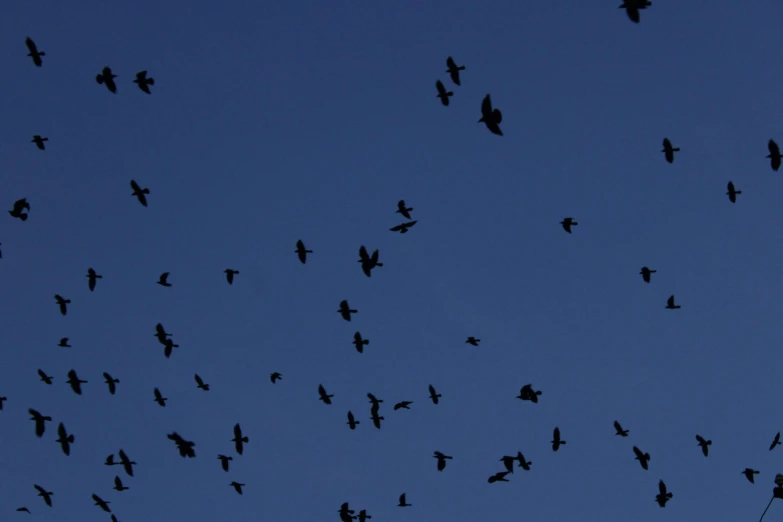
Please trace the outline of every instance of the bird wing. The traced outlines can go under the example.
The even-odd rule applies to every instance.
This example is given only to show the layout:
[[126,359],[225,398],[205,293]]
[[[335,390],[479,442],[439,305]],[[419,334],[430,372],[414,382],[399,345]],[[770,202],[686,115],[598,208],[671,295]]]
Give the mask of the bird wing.
[[140,186],[134,181],[136,180],[131,180],[130,183],[131,186],[135,193],[136,192],[140,192],[141,190]]
[[615,428],[618,432],[623,431],[622,428],[622,427],[618,421],[614,421],[614,426]]
[[360,245],[359,254],[362,262],[363,261],[364,262],[369,260],[369,256],[365,246],[363,244],[361,247]]
[[67,433],[63,423],[60,423],[58,427],[58,435],[67,442]]
[[447,67],[450,69],[456,69],[457,66],[456,65],[452,57],[450,55],[447,59]]
[[491,114],[492,110],[492,106],[490,96],[488,93],[484,98],[482,102],[481,110],[482,114],[483,117],[487,117]]
[[234,435],[237,439],[241,439],[242,437],[241,428],[238,422],[237,425],[236,423],[233,430],[234,434]]
[[768,148],[770,152],[771,155],[778,155],[780,154],[780,150],[778,145],[774,140],[770,139],[768,143]]
[[661,480],[659,482],[659,491],[661,495],[666,496],[667,490],[665,483]]
[[203,385],[203,381],[198,374],[195,374],[194,376],[195,380],[199,386],[201,386]]

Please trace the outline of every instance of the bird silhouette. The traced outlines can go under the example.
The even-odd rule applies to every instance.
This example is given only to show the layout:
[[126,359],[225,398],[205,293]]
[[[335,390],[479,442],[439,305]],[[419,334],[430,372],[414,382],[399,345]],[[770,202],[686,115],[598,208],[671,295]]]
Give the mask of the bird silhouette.
[[357,516],[357,518],[358,522],[367,522],[365,521],[372,518],[372,516],[368,515],[365,509],[361,510],[360,510]]
[[308,253],[312,253],[312,250],[308,250],[306,249],[302,240],[298,240],[296,244],[296,248],[295,253],[297,253],[299,259],[302,264],[306,264],[306,258]]
[[187,441],[176,432],[171,433],[166,435],[168,439],[174,441],[178,449],[180,456],[184,458],[194,458],[196,454],[194,449],[195,443],[191,441]]
[[643,279],[645,283],[650,283],[651,278],[651,274],[657,272],[657,270],[652,270],[645,266],[641,268],[640,274],[641,274]]
[[61,422],[58,427],[58,439],[56,440],[61,446],[62,451],[66,456],[70,456],[70,444],[74,443],[75,438],[73,434],[68,434],[65,427],[63,423]]
[[54,297],[59,308],[61,315],[65,316],[67,313],[67,305],[71,303],[71,299],[65,299],[59,295],[55,295]]
[[664,138],[663,143],[663,149],[660,151],[664,153],[666,161],[671,164],[674,160],[674,152],[680,151],[680,148],[674,148],[668,138]]
[[114,481],[115,487],[114,485],[113,489],[119,492],[130,489],[128,487],[124,486],[119,476],[115,476]]
[[488,483],[503,482],[508,482],[510,481],[504,477],[509,474],[508,470],[503,472],[498,472],[488,478]]
[[41,150],[45,150],[45,147],[44,142],[49,141],[49,137],[43,137],[39,135],[34,135],[32,140],[30,141],[34,143],[35,143],[37,147]]
[[500,458],[499,461],[503,463],[504,466],[508,472],[513,474],[513,466],[515,459],[515,457],[506,455]]
[[97,279],[103,278],[102,275],[98,275],[93,268],[88,268],[88,272],[86,276],[88,279],[88,287],[90,291],[94,291],[96,285]]
[[433,403],[433,404],[437,405],[439,402],[439,398],[443,396],[442,395],[437,393],[436,392],[435,388],[431,385],[430,384],[428,388],[429,390],[429,396]]
[[348,420],[347,424],[348,424],[351,430],[355,430],[356,426],[356,425],[360,424],[360,421],[356,421],[354,416],[350,410],[349,409],[347,416]]
[[130,185],[133,190],[131,195],[136,197],[141,204],[145,207],[149,206],[148,205],[146,195],[150,195],[150,190],[147,188],[142,189],[135,180],[131,180]]
[[52,385],[52,377],[47,375],[43,370],[39,369],[37,371],[41,381],[48,385]]
[[769,158],[772,170],[777,172],[780,167],[781,163],[781,155],[780,150],[778,144],[774,140],[770,139],[768,143],[768,149],[770,154],[765,157]]
[[157,387],[155,387],[154,390],[154,401],[158,403],[161,407],[165,407],[167,399],[168,398],[163,397],[161,393]]
[[372,403],[372,408],[377,410],[379,407],[380,403],[384,402],[382,401],[384,400],[378,399],[371,393],[366,394],[370,400],[371,405]]
[[149,87],[155,84],[154,78],[147,78],[147,70],[136,73],[136,79],[132,82],[137,84],[140,89],[147,94],[151,94]]
[[53,492],[49,492],[40,486],[34,483],[34,487],[38,492],[38,496],[42,497],[45,503],[50,507],[52,507],[51,495],[53,495]]
[[32,58],[33,62],[36,66],[41,67],[42,63],[41,57],[46,55],[46,53],[42,51],[38,51],[37,47],[34,41],[28,36],[25,41],[27,49],[30,52],[26,55]]
[[725,193],[729,196],[729,200],[733,203],[736,203],[736,195],[741,194],[742,194],[742,191],[737,191],[734,186],[733,182],[729,181],[727,187],[727,193]]
[[44,416],[37,411],[29,407],[28,412],[31,416],[30,420],[33,420],[35,423],[35,432],[38,437],[42,437],[45,431],[45,422],[53,420],[50,416]]
[[159,280],[155,283],[157,284],[166,287],[170,287],[173,285],[172,284],[168,282],[169,272],[164,272],[159,276]]
[[274,372],[270,374],[270,379],[273,385],[278,379],[279,381],[282,377],[282,376],[279,372]]
[[708,455],[708,449],[712,442],[711,440],[706,440],[701,436],[697,434],[696,436],[696,440],[697,440],[703,454],[706,458]]
[[243,436],[242,433],[241,428],[239,423],[236,423],[233,429],[234,437],[231,441],[235,443],[235,449],[238,455],[243,455],[243,444],[249,442],[249,438],[247,436]]
[[404,493],[400,495],[399,500],[398,507],[408,507],[413,505],[408,503],[406,501],[406,494]]
[[74,369],[72,369],[67,374],[68,378],[67,382],[70,386],[73,391],[78,395],[82,394],[81,384],[87,383],[89,381],[79,379],[78,375]]
[[344,502],[338,512],[340,514],[341,522],[350,522],[357,517],[352,516],[355,511],[349,508],[349,502]]
[[446,466],[446,460],[450,460],[454,458],[446,455],[439,451],[435,451],[433,457],[437,459],[437,467],[438,471],[443,471]]
[[635,460],[639,461],[641,466],[644,470],[648,470],[648,462],[650,459],[649,453],[644,453],[637,447],[633,445],[633,451],[635,455]]
[[111,93],[116,94],[118,89],[114,80],[117,76],[112,71],[110,67],[106,66],[102,70],[96,77],[97,84],[104,84]]
[[534,391],[531,384],[525,384],[520,390],[520,394],[515,397],[521,400],[529,401],[537,404],[539,400],[538,397],[543,394],[540,390]]
[[95,502],[95,504],[93,505],[100,507],[103,511],[111,513],[111,510],[108,505],[112,502],[105,501],[95,494],[93,492],[92,497]]
[[479,346],[480,340],[472,336],[469,336],[465,342],[465,343],[470,344],[473,346]]
[[399,200],[397,204],[397,209],[394,213],[400,213],[404,217],[409,220],[411,219],[410,212],[414,210],[412,207],[407,207],[405,201],[406,200]]
[[369,345],[370,341],[362,338],[361,334],[357,331],[354,335],[352,344],[354,344],[356,349],[358,353],[363,353],[364,346]]
[[221,468],[226,472],[230,471],[229,470],[229,461],[233,461],[233,457],[227,456],[220,454],[219,454],[217,458],[221,461]]
[[754,476],[755,475],[760,473],[760,472],[751,468],[746,468],[740,473],[744,474],[748,481],[753,484],[755,483]]
[[[12,210],[8,211],[11,216],[25,222],[28,218],[28,214],[30,210],[30,205],[26,198],[22,198],[15,201],[13,204]],[[27,214],[24,210],[28,210]]]
[[486,94],[482,102],[481,111],[482,116],[478,121],[479,123],[484,122],[487,128],[494,134],[501,136],[504,136],[499,126],[502,121],[502,112],[498,109],[493,109],[491,101],[490,94]]
[[29,514],[31,514],[30,510],[26,507],[21,507],[16,509],[17,512],[26,512]]
[[630,20],[636,23],[640,23],[639,9],[644,9],[652,3],[646,0],[645,0],[624,0],[623,4],[618,7],[624,8]]
[[773,441],[769,447],[769,450],[772,451],[777,445],[781,445],[780,439],[781,437],[781,432],[778,432],[775,436]]
[[395,232],[399,232],[403,234],[407,233],[410,228],[414,226],[417,222],[417,220],[413,220],[408,222],[402,223],[391,228],[388,230]]
[[450,55],[446,61],[448,69],[445,71],[448,72],[453,83],[459,86],[461,85],[460,80],[460,75],[459,71],[465,70],[465,66],[457,66],[452,57]]
[[332,403],[331,398],[335,395],[328,395],[323,385],[319,384],[318,390],[319,396],[319,400],[323,401],[325,405],[331,405]]
[[373,421],[373,425],[377,428],[375,429],[381,429],[381,423],[380,421],[384,420],[384,416],[379,416],[377,411],[378,410],[375,409],[371,410],[371,415],[370,419]]
[[565,231],[569,233],[572,233],[571,227],[573,226],[577,226],[578,224],[577,222],[572,219],[574,218],[568,217],[567,217],[562,221],[560,223]]
[[232,481],[229,485],[233,487],[238,494],[242,495],[243,493],[241,488],[246,485],[235,481]]
[[197,384],[197,388],[201,389],[205,391],[209,391],[210,387],[209,384],[205,384],[202,379],[198,374],[194,374],[194,378]]
[[436,97],[440,98],[442,105],[447,106],[449,105],[449,97],[453,96],[453,92],[446,90],[443,84],[440,80],[436,80],[436,87],[437,93]]
[[656,497],[656,500],[660,507],[664,508],[666,504],[673,496],[672,492],[667,492],[667,488],[663,480],[659,480],[659,493]]
[[340,302],[338,311],[343,319],[347,321],[351,321],[351,314],[357,313],[357,310],[351,309],[346,299]]
[[527,461],[522,453],[518,451],[516,458],[518,462],[518,467],[522,467],[524,470],[528,471],[530,470],[530,466],[532,463],[532,461]]
[[409,406],[414,403],[411,401],[403,401],[396,403],[393,408],[395,411],[400,409],[404,409],[409,410]]
[[627,437],[629,433],[629,430],[624,430],[621,425],[618,421],[614,421],[614,427],[616,431],[616,435],[622,436],[623,437]]
[[361,263],[361,265],[363,272],[367,277],[371,277],[371,270],[376,267],[381,267],[384,265],[378,261],[379,257],[379,251],[377,248],[373,253],[371,257],[368,253],[364,245],[361,245],[359,251],[360,259],[357,261]]
[[120,462],[119,464],[123,466],[124,471],[131,477],[133,476],[133,465],[137,465],[135,461],[131,461],[126,454],[123,449],[120,449],[118,453],[119,454]]
[[172,339],[165,339],[164,344],[164,357],[169,358],[173,352],[173,348],[179,347],[179,345],[178,344],[174,344]]
[[559,447],[566,444],[566,441],[562,440],[560,431],[558,427],[555,427],[553,431],[553,440],[549,442],[551,442],[553,451],[558,451]]
[[238,275],[240,273],[238,270],[230,269],[231,268],[224,270],[224,271],[226,275],[226,279],[229,285],[232,285],[234,280],[234,275]]
[[666,308],[669,309],[679,309],[682,307],[679,305],[675,305],[675,300],[674,295],[672,295],[668,298]]

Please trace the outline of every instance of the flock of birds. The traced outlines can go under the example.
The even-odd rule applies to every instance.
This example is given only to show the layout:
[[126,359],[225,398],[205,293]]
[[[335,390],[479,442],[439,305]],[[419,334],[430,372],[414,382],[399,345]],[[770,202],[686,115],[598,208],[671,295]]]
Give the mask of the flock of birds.
[[[508,482],[516,467],[529,472],[532,464],[520,450],[514,455],[504,455],[499,460],[504,468],[488,477],[487,483]],[[502,112],[493,106],[488,93],[482,100],[479,123],[483,123],[491,133],[501,136]],[[362,273],[370,278],[374,269],[382,266],[377,248],[371,255],[363,244],[358,251]],[[405,234],[418,222],[411,217],[412,208],[400,199],[396,212],[406,220],[388,230]],[[173,442],[182,458],[196,457],[195,442],[187,440],[175,431],[166,435]],[[120,466],[128,477],[133,477],[134,463],[121,448],[116,459],[113,453],[103,462],[107,466]],[[162,324],[157,323],[154,335],[162,346],[164,357],[169,358],[177,346]],[[348,522],[355,520],[362,522],[372,518],[365,508],[356,513],[346,501],[338,511],[341,521]],[[68,432],[63,422],[59,422],[56,441],[68,457],[77,438]],[[633,22],[639,23],[639,11],[652,4],[645,0],[626,0],[621,6]],[[45,436],[47,423],[53,418],[29,407],[35,434],[39,438]],[[381,400],[369,392],[370,418],[375,428],[380,429],[385,418],[380,413]],[[97,84],[104,85],[113,95],[117,93],[116,75],[107,66],[96,77]],[[31,206],[25,197],[14,202],[9,214],[14,218],[27,221]],[[233,428],[234,450],[239,457],[249,440],[237,422]],[[516,399],[536,404],[543,392],[525,384]],[[144,208],[148,205],[149,188],[143,188],[134,180],[130,180],[132,194]],[[768,145],[771,167],[775,172],[780,168],[782,156],[777,143],[770,139]],[[80,378],[72,368],[67,374],[67,385],[80,396],[87,381]],[[460,86],[460,74],[466,67],[457,65],[452,57],[447,57],[447,71],[454,85]],[[147,77],[147,71],[140,71],[133,82],[146,94],[150,94],[155,79]],[[663,480],[659,480],[655,501],[663,508],[673,496]],[[39,51],[33,40],[27,37],[26,44],[34,64],[41,68],[45,52]],[[649,470],[650,454],[633,445],[632,452],[643,470]],[[446,88],[441,80],[436,80],[437,96],[446,107],[454,93]],[[297,240],[294,253],[304,265],[313,251],[307,248],[302,240]],[[93,493],[94,505],[111,515],[111,521],[118,522],[115,514],[111,513],[110,502]],[[674,162],[674,153],[680,151],[665,137],[662,151],[668,164]],[[438,471],[444,471],[451,456],[436,450],[433,455]],[[337,311],[344,320],[350,322],[355,310],[343,299]],[[86,275],[89,291],[95,291],[97,283],[103,277],[90,267]],[[552,450],[556,452],[567,443],[556,426],[551,439]],[[34,488],[47,506],[53,507],[52,492],[35,483]],[[355,348],[360,355],[370,342],[357,331],[352,339]],[[109,393],[115,395],[120,380],[105,372],[103,377]],[[711,441],[698,434],[694,437],[704,456],[708,458]],[[63,316],[67,315],[70,299],[55,294],[55,303]],[[318,399],[326,405],[332,405],[333,394],[329,394],[323,385],[318,385]],[[578,223],[573,217],[566,217],[559,223],[569,235]],[[217,454],[222,471],[229,472],[232,456]],[[165,408],[167,399],[157,387],[153,389],[153,401]],[[733,204],[740,192],[729,180],[726,193]],[[348,410],[346,424],[351,431],[362,423]],[[754,483],[759,471],[748,467],[741,472],[750,483]],[[45,150],[48,138],[36,134],[31,141],[41,150]],[[239,271],[228,267],[224,272],[227,283],[232,286]],[[648,284],[656,271],[645,266],[640,271],[643,281]],[[434,405],[438,405],[442,395],[429,384],[429,398]],[[118,475],[114,478],[114,490],[120,493],[129,489]],[[39,380],[51,386],[55,378],[38,368]],[[629,437],[629,430],[614,421],[615,436]],[[209,392],[210,386],[196,373],[194,377],[197,388]],[[393,411],[410,409],[413,401],[406,400],[395,403]],[[157,285],[171,287],[168,271],[160,275]],[[232,480],[228,485],[241,495],[245,484]],[[405,492],[399,496],[398,507],[410,507]],[[667,300],[666,309],[679,309],[672,294]],[[770,451],[782,443],[779,431],[769,447]],[[481,340],[470,335],[464,342],[477,347]],[[282,379],[280,372],[270,374],[272,385]],[[70,348],[69,337],[63,337],[57,346]],[[30,513],[30,509],[23,505],[17,511]],[[7,398],[0,396],[0,411]]]

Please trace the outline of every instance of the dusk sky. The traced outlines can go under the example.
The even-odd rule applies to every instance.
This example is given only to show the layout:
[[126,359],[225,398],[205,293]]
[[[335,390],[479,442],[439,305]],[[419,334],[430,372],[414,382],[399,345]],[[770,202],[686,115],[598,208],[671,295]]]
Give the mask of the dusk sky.
[[[757,520],[771,496],[775,474],[783,471],[783,446],[768,451],[774,435],[783,428],[781,297],[783,173],[770,168],[768,140],[783,142],[780,1],[653,1],[636,25],[614,1],[517,2],[419,1],[184,2],[6,1],[0,19],[0,206],[0,397],[0,521],[109,522],[90,497],[94,493],[107,501],[120,522],[338,521],[342,502],[373,516],[371,522],[586,522]],[[518,450],[532,463],[530,472],[516,467],[507,484],[486,482]],[[503,115],[499,137],[478,121],[486,93]],[[379,251],[382,265],[366,278],[358,262],[360,246]],[[136,464],[134,478],[102,462],[122,448]],[[403,235],[388,229],[406,220],[394,211],[404,198],[418,223]],[[160,321],[179,346],[168,360],[153,334]],[[174,431],[195,444],[196,458],[183,459],[166,435]],[[60,421],[76,437],[68,457],[55,442]],[[117,75],[116,95],[94,79],[106,65]],[[372,427],[368,391],[381,399],[382,428]],[[38,439],[28,407],[54,418]],[[6,213],[20,197],[32,207],[24,223]],[[240,457],[231,443],[236,422],[250,439]],[[148,96],[131,81],[142,69],[156,81]],[[537,404],[514,398],[528,382],[542,393]],[[72,368],[87,382],[80,397],[65,382]],[[146,209],[132,195],[131,178],[150,190]],[[464,67],[458,87],[445,71],[448,56]],[[663,510],[655,500],[661,478],[674,496]],[[45,54],[40,69],[27,54],[28,35]],[[664,136],[681,149],[669,165],[661,152]],[[652,455],[647,472],[634,460],[633,445]],[[357,311],[349,324],[336,312],[343,298]],[[445,108],[436,97],[436,79],[454,94]],[[299,238],[312,252],[303,266],[293,251]],[[436,470],[435,450],[454,457],[443,472]],[[36,496],[35,483],[53,492],[51,508]],[[351,344],[356,331],[371,342],[360,355]],[[783,500],[772,504],[765,521],[783,518]],[[556,425],[567,443],[554,453],[550,443]],[[91,293],[85,275],[91,266],[102,276]],[[59,313],[54,294],[71,300],[66,317]],[[733,205],[726,194],[729,180],[742,192]],[[318,401],[319,383],[333,396],[331,406]],[[101,372],[121,380],[111,396]],[[217,454],[233,455],[229,472],[222,471]],[[578,222],[570,235],[558,224],[567,216]],[[713,440],[705,459],[694,437]],[[169,401],[163,409],[152,400],[156,386]],[[437,406],[427,397],[430,383],[443,396]],[[643,266],[656,270],[649,285],[638,275]],[[741,473],[747,466],[760,471],[752,485]],[[615,435],[615,419],[631,432],[626,439]],[[34,135],[49,137],[43,152],[31,141]],[[346,424],[349,409],[360,423],[354,432]],[[211,387],[208,392],[196,388],[195,372]],[[51,387],[39,380],[38,368],[54,378]],[[117,474],[130,490],[111,490]],[[410,411],[392,409],[403,400],[413,401]],[[167,271],[171,288],[154,284]],[[681,309],[664,308],[672,293]],[[223,270],[239,270],[230,286]],[[396,507],[402,492],[412,507]],[[245,483],[242,497],[228,484]]]

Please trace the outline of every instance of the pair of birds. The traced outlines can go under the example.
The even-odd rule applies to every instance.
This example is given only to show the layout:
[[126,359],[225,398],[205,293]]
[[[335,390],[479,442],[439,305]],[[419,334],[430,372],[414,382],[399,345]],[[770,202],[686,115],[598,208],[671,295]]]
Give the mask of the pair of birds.
[[[68,378],[67,382],[76,394],[81,395],[82,393],[81,384],[87,383],[88,381],[79,379],[79,378],[75,370],[71,369],[67,374]],[[40,377],[41,381],[48,385],[52,385],[53,381],[52,382],[53,377],[48,375],[42,370],[38,368],[37,372]]]
[[[465,66],[457,66],[452,57],[448,56],[446,63],[448,68],[445,72],[449,73],[451,79],[454,84],[458,86],[461,86],[459,71],[465,70]],[[437,97],[441,99],[441,103],[445,106],[449,106],[449,97],[453,96],[453,92],[447,90],[441,81],[437,79],[436,83]]]
[[[654,270],[647,268],[649,267],[643,266],[639,274],[642,275],[643,281],[650,284],[651,278],[651,274],[656,273],[658,270]],[[675,304],[675,296],[671,295],[667,300],[666,309],[680,309],[682,306]]]
[[[104,84],[111,93],[116,94],[117,92],[117,86],[114,80],[118,76],[113,73],[110,67],[106,66],[102,70],[96,77],[97,84]],[[151,94],[149,87],[155,84],[154,78],[148,78],[146,70],[136,73],[136,79],[132,82],[137,84],[140,89],[147,94]]]
[[338,511],[342,522],[350,522],[353,520],[357,520],[360,522],[366,522],[366,520],[372,518],[372,516],[368,515],[366,509],[361,510],[358,515],[354,516],[355,511],[349,508],[349,502],[344,502]]

